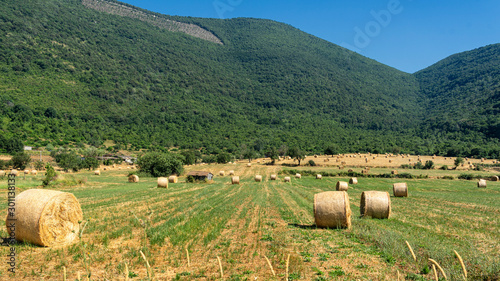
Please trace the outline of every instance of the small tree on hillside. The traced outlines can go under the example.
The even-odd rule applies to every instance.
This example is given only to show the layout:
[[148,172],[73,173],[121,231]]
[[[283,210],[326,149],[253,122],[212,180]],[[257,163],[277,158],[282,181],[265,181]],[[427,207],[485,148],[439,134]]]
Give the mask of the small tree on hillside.
[[288,150],[288,155],[293,158],[297,160],[298,162],[299,167],[302,159],[303,161],[305,158],[305,152],[298,148],[298,147],[294,147]]
[[29,163],[30,163],[31,159],[30,155],[27,154],[23,152],[22,152],[14,155],[11,160],[14,168],[17,169],[17,168],[23,170],[26,168]]
[[457,167],[464,163],[464,159],[461,157],[457,157],[454,162],[455,167]]

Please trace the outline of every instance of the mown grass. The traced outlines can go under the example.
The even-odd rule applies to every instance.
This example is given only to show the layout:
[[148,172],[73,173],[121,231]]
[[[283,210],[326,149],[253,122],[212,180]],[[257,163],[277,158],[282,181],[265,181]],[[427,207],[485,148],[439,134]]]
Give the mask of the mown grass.
[[[452,250],[461,254],[469,271],[469,280],[494,280],[499,278],[500,264],[500,205],[500,183],[488,182],[488,189],[477,189],[475,181],[424,179],[359,178],[359,184],[351,187],[348,192],[353,213],[351,230],[318,229],[314,226],[313,199],[315,193],[334,189],[337,181],[349,178],[330,177],[317,180],[309,175],[288,183],[268,180],[267,167],[252,167],[252,173],[242,174],[240,185],[230,185],[230,177],[216,177],[212,183],[171,184],[168,189],[156,189],[156,178],[143,178],[136,184],[126,183],[126,171],[111,171],[97,177],[86,171],[75,175],[76,182],[85,178],[87,183],[68,186],[55,185],[56,189],[72,192],[79,200],[83,208],[85,229],[80,242],[61,249],[46,249],[27,244],[18,244],[18,251],[22,261],[19,266],[21,278],[55,278],[61,275],[63,265],[68,268],[72,277],[79,271],[97,279],[113,279],[124,274],[124,263],[128,264],[131,276],[144,280],[148,279],[141,251],[145,254],[153,269],[153,276],[159,280],[188,280],[200,278],[215,280],[219,276],[216,256],[221,256],[224,271],[231,280],[244,280],[259,277],[270,281],[284,278],[286,260],[289,254],[289,280],[380,280],[394,277],[396,268],[410,278],[417,276],[430,277],[427,273],[428,257],[437,260],[453,280],[461,279],[461,268]],[[362,191],[375,190],[392,192],[392,183],[406,181],[410,190],[408,198],[392,198],[392,214],[389,220],[359,219],[359,203]],[[39,179],[19,179],[18,186],[26,189],[39,185]],[[404,241],[411,243],[417,257],[417,262],[413,261]],[[263,255],[270,259],[278,276],[273,277]],[[264,175],[264,182],[253,182],[253,174]],[[187,268],[186,247],[190,253],[192,266]],[[1,247],[0,255],[7,254],[7,248]],[[0,182],[2,192],[6,187],[6,182]],[[8,276],[3,270],[0,276]],[[4,229],[0,234],[6,236]]]

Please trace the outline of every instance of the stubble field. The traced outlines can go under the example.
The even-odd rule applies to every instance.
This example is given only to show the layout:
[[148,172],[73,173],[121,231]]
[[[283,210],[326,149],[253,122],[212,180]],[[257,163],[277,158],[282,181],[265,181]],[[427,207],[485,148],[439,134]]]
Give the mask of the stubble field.
[[[125,280],[126,270],[131,280],[284,280],[286,276],[291,280],[397,280],[399,273],[401,280],[433,280],[433,272],[427,272],[430,257],[440,263],[450,280],[463,280],[461,267],[453,251],[457,251],[463,258],[470,280],[498,280],[500,276],[500,182],[488,182],[487,189],[477,189],[476,181],[436,179],[441,176],[457,176],[465,171],[419,170],[398,170],[407,173],[429,174],[430,178],[422,179],[377,178],[359,177],[359,184],[350,186],[348,193],[353,214],[351,229],[319,229],[314,226],[313,201],[314,194],[335,189],[336,182],[340,180],[348,181],[348,177],[324,177],[320,181],[311,176],[304,176],[289,183],[283,182],[284,173],[293,168],[263,165],[255,161],[250,168],[243,163],[222,165],[187,166],[188,171],[194,170],[211,171],[215,176],[214,181],[206,183],[185,183],[184,177],[167,189],[156,188],[156,178],[142,178],[139,183],[127,183],[128,170],[109,170],[98,176],[85,172],[64,175],[65,180],[54,189],[73,193],[79,199],[84,215],[82,238],[73,245],[57,248],[44,248],[27,244],[17,245],[17,272],[15,276],[7,272],[7,266],[3,263],[0,279],[12,278],[22,280],[62,280],[64,268],[69,280],[76,280],[79,274],[82,280]],[[361,192],[369,190],[387,191],[391,194],[392,212],[389,220],[359,218]],[[38,186],[42,176],[20,176],[17,181],[18,192]],[[392,197],[392,183],[405,182],[409,185],[409,198]],[[390,173],[393,168],[362,159],[365,165],[373,164],[370,174]],[[340,171],[332,162],[331,166],[294,168],[322,173]],[[227,174],[231,169],[240,177],[240,185],[232,185]],[[0,181],[2,201],[6,202],[7,184],[5,179]],[[416,254],[417,262],[413,261],[405,241],[409,242]],[[0,256],[5,257],[9,251],[8,247],[0,247]],[[496,172],[474,172],[469,173],[491,176]],[[258,174],[263,176],[263,182],[255,182],[253,177]],[[270,181],[270,174],[280,174],[277,181]],[[5,208],[0,214],[3,225],[6,212]],[[5,238],[7,234],[4,226],[0,234]],[[226,176],[218,176],[221,170],[226,171]],[[358,172],[363,168],[351,168]]]

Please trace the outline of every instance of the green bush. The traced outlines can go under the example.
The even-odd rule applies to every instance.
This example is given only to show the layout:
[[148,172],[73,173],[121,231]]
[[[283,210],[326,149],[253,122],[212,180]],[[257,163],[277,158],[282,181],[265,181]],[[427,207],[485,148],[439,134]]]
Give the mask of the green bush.
[[55,170],[54,169],[50,164],[51,163],[47,163],[46,168],[45,166],[46,171],[44,179],[42,181],[42,185],[45,187],[49,185],[50,183],[51,182],[55,180],[56,174]]
[[31,157],[27,154],[23,152],[22,152],[14,155],[11,160],[14,168],[17,169],[17,168],[23,170],[25,169],[31,160]]
[[313,160],[309,160],[308,163],[309,166],[316,166],[316,164]]
[[144,155],[138,159],[137,163],[140,172],[146,173],[154,177],[167,177],[173,174],[180,175],[183,171],[183,163],[181,158],[179,155],[168,153],[151,152]]

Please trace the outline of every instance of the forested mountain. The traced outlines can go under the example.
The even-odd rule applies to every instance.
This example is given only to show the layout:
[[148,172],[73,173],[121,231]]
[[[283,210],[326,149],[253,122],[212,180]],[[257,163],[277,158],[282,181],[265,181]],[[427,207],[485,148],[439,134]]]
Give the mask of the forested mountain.
[[[0,129],[5,139],[19,139],[30,145],[86,143],[98,146],[108,139],[133,148],[165,149],[174,146],[184,149],[205,148],[207,152],[227,151],[236,154],[243,145],[262,153],[271,147],[296,146],[311,152],[322,152],[329,146],[338,151],[404,152],[426,154],[471,153],[456,147],[465,144],[475,144],[483,154],[500,155],[500,148],[491,149],[499,137],[492,128],[484,135],[445,128],[446,122],[458,122],[451,110],[446,120],[436,119],[440,110],[435,101],[447,96],[447,91],[438,92],[434,89],[443,83],[439,68],[448,75],[447,65],[425,70],[413,75],[402,72],[310,35],[288,25],[268,20],[242,18],[226,20],[167,16],[142,10],[123,3],[109,1],[97,7],[96,1],[66,0],[0,0]],[[473,121],[484,115],[474,109]],[[493,77],[492,86],[499,73],[485,71]],[[495,112],[486,112],[493,118]]]
[[[422,107],[426,108],[427,114],[423,124],[423,128],[461,135],[466,134],[474,138],[480,137],[490,142],[490,148],[500,137],[500,43],[453,55],[425,69],[414,74],[418,80],[423,97]],[[459,153],[473,155],[479,155],[488,154],[488,149],[479,145],[474,145],[470,149],[468,143],[464,143],[449,154]]]

